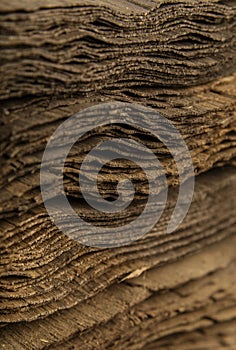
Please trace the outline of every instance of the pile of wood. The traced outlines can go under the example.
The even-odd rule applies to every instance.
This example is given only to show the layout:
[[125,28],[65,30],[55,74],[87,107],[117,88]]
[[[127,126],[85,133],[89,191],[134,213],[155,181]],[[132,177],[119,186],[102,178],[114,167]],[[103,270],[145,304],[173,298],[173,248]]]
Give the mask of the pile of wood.
[[[236,199],[236,3],[232,1],[205,0],[201,1],[137,0],[107,1],[103,0],[5,1],[1,1],[1,87],[0,147],[1,165],[0,192],[0,238],[1,254],[0,279],[1,313],[0,343],[3,349],[80,349],[144,349],[236,349]],[[101,249],[84,246],[62,233],[52,222],[44,206],[40,191],[40,169],[42,156],[48,140],[57,127],[70,116],[91,106],[112,101],[127,102],[149,107],[167,118],[180,132],[190,151],[196,176],[195,192],[188,215],[176,231],[168,235],[167,226],[178,196],[179,178],[175,162],[168,149],[156,138],[143,130],[125,124],[109,125],[94,129],[75,144],[67,158],[64,169],[65,191],[74,209],[87,220],[99,226],[119,226],[135,218],[142,210],[147,194],[139,167],[129,167],[122,159],[115,165],[109,162],[102,170],[100,187],[104,197],[110,200],[116,199],[116,178],[123,173],[137,184],[139,191],[132,210],[111,218],[105,215],[98,215],[84,203],[78,181],[79,168],[85,156],[97,143],[113,138],[126,137],[144,144],[154,152],[165,169],[169,186],[168,201],[164,212],[156,226],[141,239],[122,247]]]

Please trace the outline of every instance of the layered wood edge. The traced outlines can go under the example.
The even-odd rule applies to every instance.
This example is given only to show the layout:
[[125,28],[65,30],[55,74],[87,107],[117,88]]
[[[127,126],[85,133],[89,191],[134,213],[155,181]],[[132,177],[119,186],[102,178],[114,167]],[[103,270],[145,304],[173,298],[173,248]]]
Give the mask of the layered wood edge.
[[[139,349],[147,348],[152,342],[157,342],[158,346],[169,344],[174,340],[168,336],[184,333],[184,339],[190,337],[189,332],[197,332],[199,343],[203,341],[197,331],[200,327],[203,333],[211,332],[215,327],[222,344],[225,336],[225,344],[230,346],[236,334],[232,332],[227,340],[227,334],[221,333],[219,323],[226,323],[235,318],[236,309],[235,298],[235,254],[234,250],[235,238],[230,237],[207,248],[203,248],[201,252],[166,265],[146,271],[140,277],[127,279],[109,287],[85,302],[77,304],[68,310],[60,311],[43,319],[39,319],[35,321],[16,323],[2,329],[1,334],[2,343],[7,348],[31,349],[54,348],[71,348],[92,349],[96,348]],[[176,271],[174,276],[172,270]]]
[[[194,86],[208,82],[235,70],[235,29],[236,7],[234,2],[210,1],[176,1],[175,3],[167,1],[150,1],[151,8],[146,1],[129,1],[125,3],[136,4],[133,8],[144,7],[141,14],[134,10],[130,12],[125,4],[113,2],[83,2],[77,6],[63,1],[58,6],[45,1],[45,8],[39,3],[30,10],[31,1],[24,1],[19,7],[26,6],[24,11],[8,2],[9,10],[4,13],[4,2],[2,6],[1,34],[2,62],[1,70],[2,78],[0,91],[1,99],[27,96],[58,95],[68,96],[84,92],[111,90],[124,87],[128,89],[139,85],[141,80],[143,86],[158,86],[166,88],[173,88]],[[111,4],[124,10],[123,14],[113,9]]]
[[[181,133],[189,149],[196,174],[204,172],[214,167],[219,167],[223,165],[234,165],[236,156],[236,104],[236,74],[218,80],[218,81],[195,88],[179,90],[176,96],[166,96],[161,103],[157,100],[161,98],[156,94],[156,103],[150,103],[150,90],[145,98],[119,96],[115,94],[109,96],[95,95],[84,98],[78,98],[48,101],[44,98],[25,101],[4,101],[2,119],[3,123],[2,146],[1,152],[2,158],[2,176],[0,180],[1,188],[0,217],[14,217],[16,212],[20,214],[30,209],[36,208],[42,201],[39,190],[39,173],[42,155],[48,139],[60,123],[73,114],[80,111],[89,106],[111,101],[123,101],[137,104],[141,103],[167,117]],[[67,195],[76,198],[81,196],[77,184],[79,168],[87,151],[94,147],[97,143],[114,137],[128,137],[139,142],[141,141],[155,153],[162,164],[167,175],[169,185],[178,185],[178,177],[175,162],[169,151],[158,139],[152,138],[142,130],[133,129],[129,126],[118,125],[100,130],[95,129],[95,133],[88,135],[72,149],[65,163],[65,187]],[[107,187],[107,183],[111,182],[117,176],[112,174],[114,167],[108,166],[104,171],[103,183],[100,187]],[[140,181],[140,171],[134,169],[131,178]],[[128,173],[126,163],[120,163],[120,172]]]
[[[25,347],[30,349],[33,345],[27,342],[33,337],[34,348],[42,348],[54,342],[76,337],[73,333],[78,333],[77,346],[87,348],[91,341],[91,350],[96,343],[97,348],[106,348],[107,344],[97,344],[99,338],[93,333],[102,335],[102,342],[105,338],[104,331],[96,328],[102,322],[94,316],[100,317],[105,313],[111,314],[115,303],[114,296],[126,293],[126,288],[130,289],[129,300],[122,301],[129,312],[124,317],[129,319],[133,298],[141,298],[144,305],[154,298],[151,310],[162,296],[164,290],[169,294],[164,297],[163,305],[167,308],[172,305],[172,287],[181,270],[179,264],[186,269],[186,284],[192,273],[201,274],[200,262],[195,266],[187,261],[198,261],[199,252],[196,256],[183,258],[190,253],[205,249],[207,258],[203,259],[206,268],[210,269],[204,279],[208,289],[212,283],[211,276],[214,270],[211,264],[226,268],[234,260],[235,226],[235,197],[230,201],[225,201],[236,188],[234,168],[216,170],[198,177],[195,197],[187,217],[179,230],[171,235],[167,235],[165,228],[173,203],[170,198],[169,209],[155,229],[147,237],[128,246],[98,251],[94,249],[82,247],[77,243],[68,239],[52,226],[42,207],[39,215],[18,218],[16,227],[14,221],[5,222],[5,234],[3,244],[5,252],[2,256],[1,290],[2,300],[1,312],[3,344],[6,344],[6,338],[11,346],[23,341]],[[222,277],[216,287],[221,290],[224,276],[233,294],[232,279],[228,277],[228,272],[222,272]],[[135,339],[135,345],[129,344],[132,338],[129,334],[124,345],[117,343],[117,348],[139,348]],[[91,336],[85,337],[88,331],[81,326],[90,322],[93,324]],[[41,342],[37,345],[36,332],[41,330],[44,335]],[[160,288],[160,293],[152,295],[156,282]],[[14,338],[14,328],[16,333],[21,332],[21,340]],[[121,313],[121,306],[119,302],[115,309],[117,313]],[[122,334],[131,327],[126,322]],[[115,345],[116,336],[110,340],[110,346]],[[111,318],[112,325],[117,323],[116,318]],[[121,326],[117,324],[117,332],[121,331]],[[62,328],[71,334],[64,335]],[[108,326],[108,334],[114,328]],[[136,341],[141,345],[145,340],[145,336],[142,341]],[[43,323],[52,324],[52,329]],[[222,243],[215,243],[214,249],[211,244],[218,241]],[[75,328],[72,333],[71,321]],[[57,334],[52,336],[53,328]],[[200,277],[199,284],[204,283]],[[183,260],[175,260],[181,256]],[[234,275],[230,268],[230,276]],[[14,322],[12,326],[5,324]],[[144,290],[139,288],[144,284]],[[140,278],[133,278],[140,274]],[[93,322],[89,318],[96,318]],[[90,302],[93,306],[90,311]],[[27,330],[24,334],[24,326]],[[149,332],[147,336],[151,340]],[[229,292],[226,287],[225,293]],[[219,306],[214,304],[213,308]],[[171,272],[176,268],[175,273]]]
[[[235,49],[236,6],[234,1],[156,1],[152,0],[102,1],[85,0],[81,1],[14,1],[1,1],[1,88],[0,150],[1,162],[0,195],[0,246],[1,250],[0,271],[0,344],[3,349],[31,350],[36,349],[122,349],[162,350],[236,349],[236,257],[235,253],[236,201],[236,96]],[[135,208],[111,220],[90,210],[83,200],[77,180],[80,166],[87,152],[99,142],[112,138],[125,137],[141,142],[153,151],[165,169],[169,186],[168,201],[164,212],[156,226],[141,239],[123,247],[111,249],[99,249],[82,246],[59,231],[47,214],[40,194],[39,177],[42,155],[49,138],[59,125],[69,117],[91,106],[112,101],[128,102],[148,107],[166,117],[180,132],[190,151],[196,177],[196,185],[191,207],[184,221],[174,233],[167,234],[166,229],[178,195],[178,177],[176,165],[169,151],[160,141],[141,129],[121,124],[96,128],[81,139],[72,149],[65,163],[64,174],[65,191],[77,213],[100,226],[106,226],[109,222],[116,225],[136,217],[147,195],[142,185],[143,177],[138,168],[127,168],[127,163],[119,162],[119,170],[141,184]],[[118,175],[111,163],[102,169],[101,190],[110,197],[117,195],[113,183]]]

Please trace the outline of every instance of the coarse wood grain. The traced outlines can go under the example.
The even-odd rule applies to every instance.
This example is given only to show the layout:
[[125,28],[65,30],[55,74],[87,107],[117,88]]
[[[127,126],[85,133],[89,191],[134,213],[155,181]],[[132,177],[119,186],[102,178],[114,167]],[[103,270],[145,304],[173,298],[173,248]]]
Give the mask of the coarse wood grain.
[[[100,350],[104,349],[145,350],[236,350],[236,195],[236,2],[228,0],[132,0],[112,1],[98,0],[8,1],[2,0],[0,6],[1,83],[0,88],[1,111],[0,118],[0,250],[0,348],[7,350]],[[167,118],[181,134],[190,152],[196,177],[194,195],[188,214],[176,231],[168,235],[167,227],[179,194],[179,176],[174,158],[161,140],[145,130],[125,123],[109,124],[97,128],[89,114],[87,124],[92,129],[75,143],[67,157],[64,168],[64,187],[66,195],[77,214],[99,227],[120,226],[135,219],[144,208],[148,195],[146,179],[140,167],[123,159],[129,153],[122,149],[119,161],[106,163],[106,159],[101,157],[98,162],[106,165],[101,169],[98,186],[103,197],[113,201],[117,195],[117,181],[124,175],[136,184],[137,193],[132,206],[118,215],[110,216],[93,210],[84,200],[78,180],[81,165],[87,153],[101,142],[115,138],[126,138],[141,143],[153,151],[164,167],[169,189],[166,207],[158,223],[142,238],[124,246],[101,249],[84,246],[62,233],[52,222],[45,208],[40,191],[40,169],[43,152],[50,137],[60,124],[73,115],[89,107],[108,102],[126,102],[147,107]],[[146,114],[145,123],[154,129],[156,120]],[[180,170],[185,172],[186,160],[183,154]],[[154,206],[149,215],[156,217]],[[71,217],[63,218],[69,225]]]

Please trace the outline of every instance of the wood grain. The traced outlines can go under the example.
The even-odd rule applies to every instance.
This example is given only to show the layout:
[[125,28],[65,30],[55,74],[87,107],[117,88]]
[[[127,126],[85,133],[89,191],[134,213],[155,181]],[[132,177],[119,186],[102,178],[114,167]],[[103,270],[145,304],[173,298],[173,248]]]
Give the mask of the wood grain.
[[[0,183],[0,245],[1,249],[0,272],[0,348],[9,350],[70,349],[187,350],[236,349],[236,257],[235,253],[236,203],[236,7],[235,1],[203,0],[165,1],[147,0],[97,1],[93,0],[31,1],[3,0],[0,5],[1,16],[0,121],[1,130],[0,141],[1,172]],[[154,152],[165,169],[169,188],[167,206],[157,225],[141,239],[125,246],[112,249],[98,249],[81,245],[60,232],[50,219],[42,201],[39,177],[42,155],[48,140],[57,127],[69,117],[91,106],[112,101],[127,102],[149,107],[167,118],[180,132],[190,151],[196,177],[196,185],[193,199],[188,215],[175,233],[167,234],[166,229],[178,197],[179,179],[175,162],[168,149],[150,133],[126,124],[107,125],[100,128],[94,128],[74,145],[65,161],[64,174],[65,192],[77,214],[100,227],[123,225],[136,217],[142,210],[148,195],[145,179],[139,167],[122,160],[115,164],[111,162],[102,168],[99,188],[104,198],[115,199],[117,178],[124,174],[137,184],[138,192],[132,207],[116,216],[99,215],[84,202],[78,181],[80,167],[86,154],[99,143],[112,138],[127,137],[143,144]],[[182,168],[184,172],[185,160],[183,155]],[[152,126],[152,120],[145,120]]]

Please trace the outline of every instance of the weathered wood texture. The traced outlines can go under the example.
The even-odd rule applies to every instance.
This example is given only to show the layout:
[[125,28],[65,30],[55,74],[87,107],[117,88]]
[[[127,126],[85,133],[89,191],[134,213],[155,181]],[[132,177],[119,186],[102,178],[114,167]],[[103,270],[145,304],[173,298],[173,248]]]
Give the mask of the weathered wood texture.
[[[0,88],[1,110],[0,154],[1,158],[0,198],[1,264],[0,268],[1,322],[0,348],[5,349],[27,350],[42,349],[141,349],[145,350],[166,349],[189,350],[236,349],[236,195],[236,2],[212,0],[158,1],[154,0],[116,1],[75,0],[5,1],[1,2],[1,84]],[[39,184],[39,173],[42,155],[48,139],[60,123],[75,113],[95,104],[110,101],[131,102],[152,108],[169,119],[181,133],[191,153],[196,177],[196,186],[192,205],[186,218],[177,231],[167,235],[166,228],[178,194],[178,176],[174,160],[160,141],[141,130],[126,125],[106,126],[88,134],[73,147],[65,163],[65,190],[76,210],[98,225],[104,225],[124,223],[137,215],[147,195],[142,186],[133,210],[113,219],[98,216],[83,203],[77,179],[80,166],[87,152],[99,142],[114,137],[127,137],[143,143],[155,152],[165,169],[170,187],[167,205],[159,223],[142,239],[123,247],[102,250],[83,246],[62,234],[49,218],[42,201]],[[110,184],[116,180],[117,173],[111,163],[102,169],[101,189],[106,197],[115,198],[116,190]],[[129,169],[126,162],[119,161],[119,172],[128,175],[136,182],[143,181],[138,168]]]

